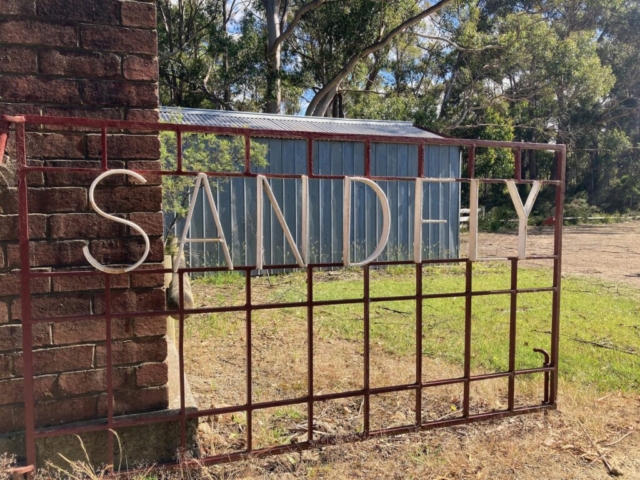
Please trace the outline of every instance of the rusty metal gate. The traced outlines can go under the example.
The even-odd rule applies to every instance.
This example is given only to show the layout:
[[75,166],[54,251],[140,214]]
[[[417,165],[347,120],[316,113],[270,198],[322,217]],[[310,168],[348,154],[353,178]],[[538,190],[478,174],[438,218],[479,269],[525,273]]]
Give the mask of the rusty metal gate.
[[[25,429],[27,469],[36,465],[36,440],[40,438],[100,431],[108,436],[108,461],[113,466],[114,454],[114,429],[163,422],[180,422],[180,447],[187,449],[187,422],[200,417],[238,412],[246,412],[246,448],[239,452],[197,459],[200,465],[236,461],[251,455],[265,455],[310,448],[343,440],[314,435],[314,403],[357,396],[363,398],[364,431],[352,433],[347,441],[456,425],[556,408],[558,385],[558,355],[564,180],[566,150],[564,145],[536,144],[444,138],[363,137],[356,135],[319,134],[311,132],[254,131],[246,129],[31,116],[0,118],[11,123],[15,136],[18,167],[19,222],[23,340]],[[514,183],[532,185],[534,180],[521,178],[521,154],[523,150],[553,151],[557,168],[554,179],[540,180],[541,184],[555,188],[554,251],[550,256],[527,257],[526,260],[547,260],[553,262],[553,284],[542,288],[520,288],[518,284],[518,267],[524,259],[516,257],[500,259],[510,264],[511,274],[510,286],[506,289],[489,291],[476,288],[473,281],[473,262],[470,258],[440,259],[425,259],[417,263],[410,261],[372,262],[361,267],[364,287],[360,299],[314,300],[314,277],[320,269],[343,267],[336,263],[319,263],[306,265],[307,297],[305,302],[257,304],[251,302],[254,265],[234,267],[244,275],[246,301],[243,305],[186,309],[184,305],[184,275],[194,272],[225,271],[226,267],[179,268],[180,304],[178,310],[115,313],[109,308],[114,275],[96,271],[68,271],[46,272],[34,270],[30,264],[28,175],[33,172],[99,175],[108,171],[107,134],[123,130],[138,132],[174,132],[177,145],[176,169],[168,171],[137,171],[142,175],[198,176],[198,172],[183,169],[182,138],[185,133],[232,135],[243,137],[245,146],[244,170],[237,172],[203,172],[210,177],[256,177],[251,167],[250,148],[252,136],[305,139],[308,147],[307,174],[310,179],[343,180],[343,176],[314,174],[312,151],[315,140],[340,140],[363,142],[365,150],[365,177],[375,181],[407,181],[406,177],[377,177],[371,174],[369,153],[373,142],[409,143],[418,145],[418,177],[424,177],[424,145],[454,145],[466,149],[468,161],[467,177],[450,180],[463,184],[475,179],[475,154],[477,148],[503,148],[514,153]],[[85,276],[90,274],[104,277],[105,312],[90,319],[103,319],[106,325],[107,417],[81,425],[70,425],[41,429],[36,427],[34,417],[33,325],[40,323],[84,321],[77,316],[38,318],[32,317],[30,283],[39,278]],[[174,416],[159,415],[141,419],[119,418],[114,412],[114,391],[111,321],[118,318],[165,317],[169,312],[179,318],[180,411]],[[186,315],[218,312],[243,312],[246,317],[246,402],[241,405],[188,412],[185,404],[184,329]],[[258,403],[252,403],[252,314],[258,310],[290,308],[306,308],[307,338],[307,394],[301,397]],[[319,306],[357,304],[363,305],[364,389],[319,395],[314,390],[314,309]],[[373,389],[370,384],[370,305],[384,301],[415,301],[415,382]],[[423,347],[423,301],[428,299],[460,297],[465,299],[464,335],[464,374],[460,377],[424,382],[422,373]],[[102,168],[54,167],[31,164],[26,146],[26,127],[30,125],[93,128],[102,132]],[[510,296],[509,335],[509,367],[507,371],[473,376],[471,369],[472,321],[472,298],[493,295]],[[542,352],[542,367],[523,370],[516,370],[516,334],[518,297],[533,292],[552,292],[551,352]],[[307,405],[308,439],[293,444],[256,449],[252,437],[253,413],[261,409],[292,405]],[[372,429],[370,423],[370,399],[375,395],[406,391],[415,392],[415,416],[406,426],[377,430]],[[370,268],[391,265],[415,265],[415,295],[376,297],[370,295]],[[460,418],[431,421],[423,419],[422,392],[431,388],[451,384],[462,384],[464,394]],[[437,263],[460,264],[465,268],[465,289],[457,293],[425,294],[423,290],[423,266]],[[470,413],[471,384],[476,382],[495,378],[508,379],[508,404],[504,410],[477,414]],[[539,405],[515,406],[515,377],[528,374],[544,375],[544,400]],[[164,269],[138,269],[130,274],[147,275],[169,273]],[[265,269],[300,269],[296,264],[264,265]],[[295,175],[263,175],[267,178],[300,178]],[[504,183],[505,179],[478,179],[483,183]]]

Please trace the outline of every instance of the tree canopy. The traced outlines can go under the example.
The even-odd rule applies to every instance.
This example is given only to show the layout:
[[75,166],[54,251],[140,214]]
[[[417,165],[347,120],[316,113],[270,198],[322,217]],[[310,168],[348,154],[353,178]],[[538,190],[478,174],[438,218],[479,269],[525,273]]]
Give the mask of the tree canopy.
[[[458,137],[568,144],[568,193],[606,211],[619,212],[640,208],[640,3],[625,0],[341,0],[158,0],[160,51],[161,97],[163,105],[358,118],[412,120],[419,125]],[[523,157],[523,175],[533,177],[552,177],[553,158],[528,150]],[[492,175],[504,174],[510,160],[503,151],[479,151],[479,163]]]

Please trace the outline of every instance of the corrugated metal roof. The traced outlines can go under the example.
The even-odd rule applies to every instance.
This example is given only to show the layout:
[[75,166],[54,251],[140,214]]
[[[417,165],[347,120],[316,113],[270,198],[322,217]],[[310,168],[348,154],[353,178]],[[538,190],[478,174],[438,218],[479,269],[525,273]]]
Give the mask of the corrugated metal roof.
[[279,115],[245,112],[236,112],[213,110],[170,107],[162,107],[160,113],[161,121],[168,122],[174,122],[179,121],[184,124],[242,128],[249,128],[257,130],[269,130],[326,133],[348,135],[375,135],[398,136],[425,138],[443,138],[435,134],[415,127],[412,122],[375,120],[349,119]]

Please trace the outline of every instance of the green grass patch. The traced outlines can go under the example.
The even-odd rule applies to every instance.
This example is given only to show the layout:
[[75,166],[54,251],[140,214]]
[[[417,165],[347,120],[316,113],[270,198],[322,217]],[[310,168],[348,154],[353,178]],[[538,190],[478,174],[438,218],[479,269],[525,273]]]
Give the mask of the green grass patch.
[[[603,390],[640,391],[640,292],[632,288],[589,278],[567,277],[562,280],[560,367],[563,380]],[[472,374],[508,370],[510,294],[474,296],[472,307]],[[423,355],[446,361],[459,369],[463,364],[465,298],[443,299],[425,299],[423,306]],[[552,292],[523,293],[518,296],[518,316],[516,350],[516,368],[522,369],[542,366],[542,356],[532,351],[535,347],[550,351]],[[371,302],[371,333],[376,345],[392,355],[415,355],[415,301]],[[338,338],[359,343],[363,338],[363,305],[355,304],[315,308],[315,317],[322,326],[317,333],[324,339]],[[362,275],[354,270],[334,272],[318,272],[314,286],[314,300],[363,297]],[[415,290],[415,267],[371,270],[372,296],[412,295]],[[425,294],[464,291],[464,265],[430,266],[423,269],[423,290]],[[231,320],[228,314],[199,315],[187,321],[187,333],[202,336],[228,335],[244,327],[242,320]],[[510,268],[507,263],[495,262],[474,264],[473,290],[504,290],[510,287]],[[528,288],[551,286],[550,268],[521,268],[518,277],[519,286]],[[287,286],[275,285],[264,293],[264,301],[300,301],[298,293]],[[281,326],[287,329],[287,319],[283,310],[271,310],[274,318],[282,319]],[[303,290],[305,276],[298,273],[293,277]],[[206,280],[213,290],[219,281]]]

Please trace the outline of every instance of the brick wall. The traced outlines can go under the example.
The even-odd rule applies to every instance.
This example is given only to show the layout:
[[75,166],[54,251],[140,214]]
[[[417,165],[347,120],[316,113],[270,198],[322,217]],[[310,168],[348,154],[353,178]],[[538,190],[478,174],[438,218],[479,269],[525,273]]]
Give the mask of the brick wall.
[[[24,114],[153,121],[158,119],[156,4],[152,1],[81,0],[0,0],[0,114]],[[36,404],[36,424],[42,426],[96,418],[106,415],[105,322],[90,316],[104,312],[103,280],[101,276],[34,279],[32,283],[33,318],[67,315],[84,316],[82,321],[35,324],[33,331]],[[88,204],[88,187],[96,175],[61,173],[33,174],[29,179],[31,266],[46,271],[87,268],[91,272],[81,250],[87,244],[95,258],[104,264],[134,263],[145,249],[141,237],[127,227],[96,216]],[[22,339],[17,204],[15,188],[0,187],[0,433],[20,430],[23,425]],[[116,319],[112,322],[116,413],[130,413],[167,407],[166,320],[162,317]],[[161,267],[163,258],[162,238],[161,189],[157,176],[145,175],[149,182],[143,186],[124,176],[110,177],[96,193],[96,201],[105,211],[123,216],[143,226],[150,237],[152,248],[145,265]],[[101,144],[99,132],[78,128],[33,128],[29,128],[27,139],[28,160],[34,165],[99,167]],[[117,312],[163,310],[165,305],[162,275],[129,275],[112,276],[112,311]],[[156,135],[135,135],[114,131],[107,141],[111,167],[152,170],[159,168],[159,143]],[[13,156],[15,136],[10,134],[6,153]]]

